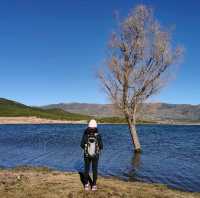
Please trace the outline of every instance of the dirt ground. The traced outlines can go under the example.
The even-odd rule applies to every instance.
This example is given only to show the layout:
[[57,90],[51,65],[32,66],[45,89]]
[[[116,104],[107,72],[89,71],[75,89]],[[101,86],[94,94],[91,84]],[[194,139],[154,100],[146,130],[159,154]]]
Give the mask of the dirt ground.
[[50,170],[46,168],[40,168],[23,167],[10,170],[0,170],[0,198],[93,198],[91,197],[100,198],[105,198],[109,197],[120,198],[182,198],[200,198],[200,193],[191,193],[178,191],[169,189],[163,185],[140,183],[142,182],[127,182],[119,180],[112,178],[104,178],[100,177],[98,180],[98,190],[94,192],[90,190],[89,192],[84,191],[79,174],[75,173],[62,172]]

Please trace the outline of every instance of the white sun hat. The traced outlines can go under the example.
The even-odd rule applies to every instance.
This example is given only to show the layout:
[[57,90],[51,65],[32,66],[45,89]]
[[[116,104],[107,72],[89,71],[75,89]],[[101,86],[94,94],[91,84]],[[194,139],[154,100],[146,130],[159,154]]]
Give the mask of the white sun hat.
[[92,119],[92,121],[91,119],[88,125],[88,127],[93,128],[97,128],[97,124],[96,120]]

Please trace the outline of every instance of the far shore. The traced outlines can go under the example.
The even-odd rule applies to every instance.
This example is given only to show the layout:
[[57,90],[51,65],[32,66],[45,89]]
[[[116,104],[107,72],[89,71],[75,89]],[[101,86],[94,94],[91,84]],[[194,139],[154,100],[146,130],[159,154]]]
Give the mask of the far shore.
[[[86,124],[89,122],[86,120],[56,120],[43,118],[39,118],[34,116],[26,117],[16,116],[18,117],[0,117],[0,124]],[[148,124],[171,125],[200,125],[200,122],[178,122],[172,121],[174,122],[164,121],[157,121],[155,122],[136,123],[139,124]],[[109,122],[105,123],[99,123],[102,124],[127,124],[125,123],[114,123]]]
[[88,122],[85,120],[76,121],[60,120],[55,120],[43,118],[40,118],[33,116],[29,117],[0,117],[0,124],[85,124]]

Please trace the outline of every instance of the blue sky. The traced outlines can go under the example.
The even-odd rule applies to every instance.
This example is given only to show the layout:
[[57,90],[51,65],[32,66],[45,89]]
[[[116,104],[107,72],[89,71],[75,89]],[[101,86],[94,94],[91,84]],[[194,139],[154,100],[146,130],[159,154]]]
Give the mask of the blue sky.
[[3,97],[19,101],[29,105],[42,105],[51,103],[70,102],[108,103],[107,97],[102,90],[100,84],[96,78],[96,71],[102,64],[106,55],[106,47],[110,34],[114,30],[115,24],[113,17],[114,10],[118,10],[121,16],[126,16],[130,9],[140,2],[152,6],[155,11],[155,15],[163,25],[170,26],[175,25],[176,28],[173,34],[174,40],[178,43],[183,44],[186,49],[184,60],[178,70],[176,79],[174,80],[156,96],[151,100],[156,101],[172,103],[181,103],[200,104],[200,67],[199,62],[200,40],[200,1],[194,0],[187,1],[181,0],[174,1],[172,0],[167,1],[157,0],[148,1],[124,0],[84,0],[80,1],[76,0],[72,1],[66,0],[12,0],[6,1],[0,0],[0,97]]

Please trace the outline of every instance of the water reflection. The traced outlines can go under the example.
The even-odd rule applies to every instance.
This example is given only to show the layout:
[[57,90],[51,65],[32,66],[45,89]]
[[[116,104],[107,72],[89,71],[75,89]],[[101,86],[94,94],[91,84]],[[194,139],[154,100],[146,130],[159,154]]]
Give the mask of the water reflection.
[[123,175],[127,178],[128,178],[128,180],[132,181],[136,181],[137,179],[137,172],[138,172],[141,165],[141,153],[134,153],[134,154],[131,160],[131,165],[128,172]]
[[132,159],[133,168],[136,170],[139,169],[139,168],[141,164],[141,153],[135,153]]

